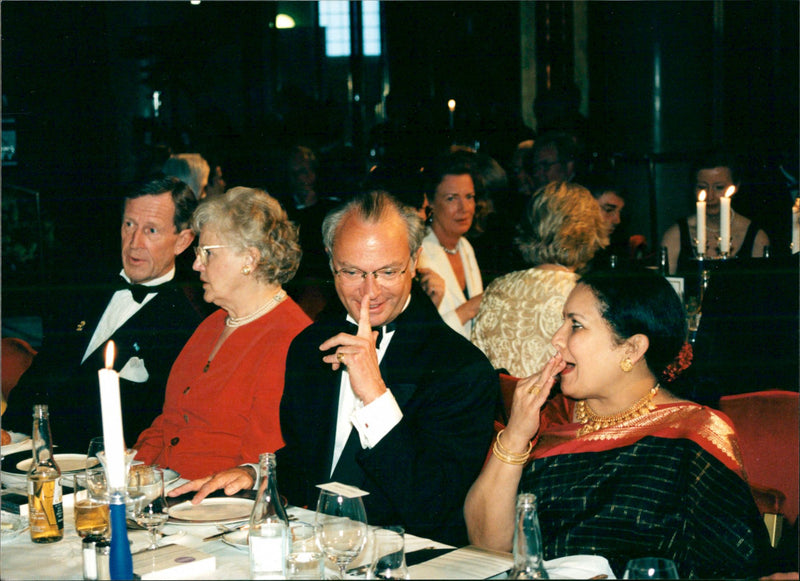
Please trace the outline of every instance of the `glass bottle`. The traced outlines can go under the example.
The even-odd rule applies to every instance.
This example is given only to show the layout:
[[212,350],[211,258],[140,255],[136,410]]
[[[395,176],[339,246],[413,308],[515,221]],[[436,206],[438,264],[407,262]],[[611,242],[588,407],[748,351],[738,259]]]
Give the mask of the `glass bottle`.
[[285,561],[288,549],[289,529],[288,518],[277,489],[276,459],[274,453],[262,453],[259,458],[260,481],[257,499],[249,520],[248,540],[250,557],[250,567],[252,578],[286,578]]
[[31,466],[27,474],[30,532],[31,540],[36,543],[50,543],[63,539],[63,517],[61,471],[54,458],[49,419],[48,405],[35,405],[33,409],[32,445],[33,455]]
[[515,526],[513,540],[513,554],[514,564],[508,579],[547,579],[542,549],[542,541],[536,507],[536,498],[534,494],[528,493],[522,493],[517,496]]
[[668,247],[662,246],[660,250],[660,254],[659,258],[660,262],[660,273],[664,276],[669,276],[669,254]]

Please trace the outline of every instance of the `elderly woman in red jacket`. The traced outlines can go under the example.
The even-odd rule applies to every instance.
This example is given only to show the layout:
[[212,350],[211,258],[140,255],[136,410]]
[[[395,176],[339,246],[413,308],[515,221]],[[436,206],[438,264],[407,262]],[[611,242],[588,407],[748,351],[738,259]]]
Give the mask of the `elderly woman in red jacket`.
[[301,258],[296,229],[277,201],[261,190],[238,187],[201,203],[195,212],[192,226],[199,239],[193,268],[200,273],[205,299],[221,308],[201,323],[174,363],[168,380],[163,411],[140,436],[135,446],[138,460],[174,469],[185,478],[194,479],[233,465],[256,462],[260,453],[274,451],[283,445],[279,423],[279,405],[283,389],[285,360],[290,342],[311,321],[281,287],[295,275]]

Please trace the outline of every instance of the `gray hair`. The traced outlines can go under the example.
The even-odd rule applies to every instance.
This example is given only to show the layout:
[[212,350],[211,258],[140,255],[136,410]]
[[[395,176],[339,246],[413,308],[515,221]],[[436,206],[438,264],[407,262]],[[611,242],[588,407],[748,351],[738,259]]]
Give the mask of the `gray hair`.
[[401,203],[397,199],[387,192],[382,190],[374,190],[369,192],[359,194],[338,208],[329,213],[325,218],[322,225],[322,233],[324,245],[328,252],[332,251],[335,240],[339,227],[346,217],[354,214],[364,221],[375,224],[392,212],[396,213],[404,222],[407,230],[410,255],[414,257],[421,246],[425,233],[425,225],[414,209]]
[[207,184],[210,173],[210,168],[208,163],[200,154],[194,153],[173,154],[164,163],[162,170],[166,175],[176,177],[186,183],[193,191],[198,200],[204,197],[204,188]]
[[260,259],[254,270],[254,275],[259,279],[271,284],[284,284],[293,278],[299,266],[302,253],[298,240],[298,228],[289,220],[285,211],[278,202],[263,190],[244,187],[236,187],[229,190],[223,195],[204,199],[193,214],[192,227],[197,236],[204,227],[212,228],[225,242],[242,250],[253,247],[260,251]]

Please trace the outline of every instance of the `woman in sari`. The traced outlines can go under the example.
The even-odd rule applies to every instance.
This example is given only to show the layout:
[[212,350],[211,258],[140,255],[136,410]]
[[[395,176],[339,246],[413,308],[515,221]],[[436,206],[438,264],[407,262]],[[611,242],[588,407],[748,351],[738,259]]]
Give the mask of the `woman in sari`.
[[[681,577],[748,577],[762,573],[762,562],[768,548],[766,532],[745,478],[732,424],[723,414],[683,399],[669,382],[684,361],[685,320],[680,300],[666,280],[652,272],[621,272],[586,274],[571,292],[564,307],[564,321],[551,340],[556,352],[539,373],[518,382],[507,427],[497,435],[493,452],[466,498],[465,515],[472,544],[508,552],[512,542],[516,493],[531,492],[537,496],[545,559],[581,554],[605,556],[619,577],[629,559],[650,556],[675,560]],[[556,380],[560,381],[560,393],[549,397]]]

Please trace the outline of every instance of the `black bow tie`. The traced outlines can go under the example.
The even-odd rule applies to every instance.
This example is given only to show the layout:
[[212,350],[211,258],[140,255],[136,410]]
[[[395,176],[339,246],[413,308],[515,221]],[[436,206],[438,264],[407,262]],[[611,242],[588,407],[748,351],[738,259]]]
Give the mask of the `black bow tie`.
[[147,286],[136,283],[130,283],[121,276],[120,276],[118,285],[117,285],[116,290],[130,290],[134,300],[141,305],[142,302],[149,293],[156,293],[169,283],[163,283],[159,285]]
[[[393,321],[385,325],[377,327],[373,327],[372,330],[378,332],[378,336],[376,340],[376,349],[380,348],[381,341],[386,333],[396,330],[397,326],[396,322]],[[358,329],[358,325],[355,324],[348,321],[347,323],[348,327],[348,331],[352,334],[357,334]]]

